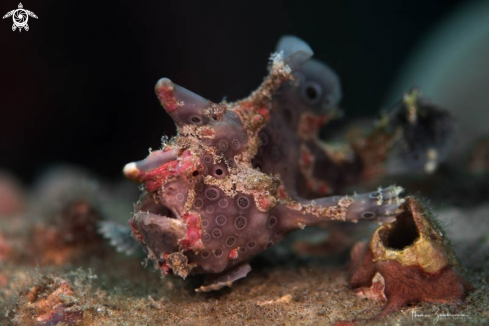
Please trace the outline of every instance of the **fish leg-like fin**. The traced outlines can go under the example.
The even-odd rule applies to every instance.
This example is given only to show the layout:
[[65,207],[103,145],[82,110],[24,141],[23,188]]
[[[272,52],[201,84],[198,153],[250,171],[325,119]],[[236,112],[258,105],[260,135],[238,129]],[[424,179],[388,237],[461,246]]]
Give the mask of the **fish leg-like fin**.
[[15,31],[17,27],[16,26],[14,23],[12,26],[12,31]]
[[132,254],[141,247],[139,242],[131,236],[131,228],[127,226],[108,221],[98,222],[98,233],[100,234],[105,238],[109,239],[111,244],[118,252],[122,252],[128,255]]
[[247,263],[243,263],[231,269],[226,271],[219,274],[211,274],[207,275],[203,285],[194,290],[197,292],[208,292],[218,290],[226,286],[230,287],[234,281],[246,277],[248,273],[252,270],[250,265]]
[[374,221],[381,224],[392,221],[402,211],[399,207],[405,201],[398,195],[404,190],[400,187],[392,186],[384,189],[380,188],[376,191],[364,194],[355,194],[351,196],[337,196],[325,197],[313,200],[292,201],[280,204],[271,210],[271,214],[279,217],[283,229],[288,230],[293,230],[304,227],[317,225],[323,222],[330,221],[356,222],[361,221]]
[[29,31],[29,27],[27,23],[24,27],[26,31]]

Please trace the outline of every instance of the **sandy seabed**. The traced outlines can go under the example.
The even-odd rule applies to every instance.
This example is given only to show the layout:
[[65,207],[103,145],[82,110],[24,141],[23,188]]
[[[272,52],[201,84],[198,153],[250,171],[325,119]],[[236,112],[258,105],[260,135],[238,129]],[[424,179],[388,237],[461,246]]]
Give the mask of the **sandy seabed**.
[[[45,180],[26,195],[26,207],[22,213],[0,218],[0,325],[331,325],[344,321],[369,319],[380,312],[384,304],[357,296],[349,287],[348,252],[336,258],[301,257],[290,250],[295,235],[251,261],[253,271],[245,278],[234,283],[232,287],[209,293],[197,293],[193,290],[202,284],[202,276],[192,276],[185,280],[174,277],[162,277],[149,262],[145,268],[144,255],[127,256],[116,252],[105,240],[86,237],[86,229],[81,238],[62,239],[63,246],[59,246],[59,236],[66,237],[66,228],[61,219],[74,213],[61,208],[72,199],[83,199],[105,218],[116,215],[129,216],[131,202],[137,195],[137,187],[124,185],[72,186],[79,183],[80,176],[71,171],[71,178],[66,175]],[[462,266],[466,267],[465,276],[473,287],[463,303],[443,304],[423,303],[409,306],[375,322],[361,321],[357,324],[382,325],[489,325],[489,227],[487,221],[489,206],[479,202],[479,205],[443,206],[436,213],[451,237]],[[70,193],[61,198],[59,193]]]

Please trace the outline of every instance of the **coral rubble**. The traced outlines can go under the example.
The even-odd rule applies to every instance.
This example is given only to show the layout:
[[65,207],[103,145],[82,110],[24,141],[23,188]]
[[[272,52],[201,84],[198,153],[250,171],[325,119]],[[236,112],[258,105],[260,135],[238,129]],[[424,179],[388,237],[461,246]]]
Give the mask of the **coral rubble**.
[[351,252],[352,266],[352,277],[350,283],[359,295],[377,300],[386,301],[386,305],[376,318],[386,315],[408,304],[423,302],[446,303],[457,303],[464,298],[470,286],[461,275],[459,271],[460,267],[452,250],[451,245],[445,233],[427,210],[415,198],[407,197],[405,202],[401,207],[404,211],[397,216],[395,221],[379,227],[374,233],[369,243],[361,242],[356,244]]

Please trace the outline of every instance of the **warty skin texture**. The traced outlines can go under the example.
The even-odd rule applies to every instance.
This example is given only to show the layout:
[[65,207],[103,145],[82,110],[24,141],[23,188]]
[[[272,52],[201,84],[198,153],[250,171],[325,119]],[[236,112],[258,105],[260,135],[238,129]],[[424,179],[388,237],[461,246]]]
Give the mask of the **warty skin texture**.
[[[207,282],[198,291],[217,290],[246,275],[251,269],[248,263],[249,259],[279,242],[288,232],[331,221],[355,222],[366,220],[381,223],[394,220],[403,201],[399,198],[402,188],[394,186],[364,194],[354,194],[350,196],[323,196],[336,193],[341,186],[362,177],[365,166],[361,150],[365,151],[365,141],[351,148],[361,148],[349,156],[343,151],[332,151],[316,138],[320,128],[337,114],[341,93],[339,79],[329,67],[310,58],[313,52],[305,42],[287,35],[280,40],[275,54],[271,56],[270,72],[260,87],[246,99],[233,103],[213,103],[163,78],[156,84],[156,93],[162,105],[177,125],[178,134],[142,161],[127,164],[123,171],[129,179],[145,185],[140,199],[134,206],[134,215],[130,222],[133,237],[139,241],[164,275],[175,274],[184,278],[191,274],[208,274]],[[384,129],[373,135],[373,141],[388,138],[381,154],[386,157],[399,133]]]

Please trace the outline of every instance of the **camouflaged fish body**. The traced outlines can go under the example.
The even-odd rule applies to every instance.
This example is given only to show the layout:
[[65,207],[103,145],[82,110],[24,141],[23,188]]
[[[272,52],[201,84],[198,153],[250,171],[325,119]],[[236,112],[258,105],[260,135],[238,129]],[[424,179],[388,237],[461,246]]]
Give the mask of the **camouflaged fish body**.
[[[162,105],[177,125],[178,134],[157,151],[152,152],[145,160],[127,164],[123,171],[130,180],[144,184],[144,191],[134,208],[136,212],[130,222],[133,236],[146,248],[148,255],[164,275],[173,274],[183,277],[196,273],[209,274],[208,281],[198,290],[205,291],[216,290],[246,275],[251,269],[248,264],[249,259],[277,243],[290,231],[327,221],[356,222],[362,220],[383,221],[393,217],[398,212],[400,187],[392,187],[361,195],[323,197],[305,201],[298,193],[307,181],[307,169],[300,157],[306,151],[305,146],[317,150],[315,140],[320,127],[335,111],[341,96],[341,88],[336,74],[326,66],[311,59],[312,52],[308,45],[295,37],[284,37],[279,43],[277,51],[271,58],[270,73],[259,88],[246,99],[233,103],[213,103],[173,83],[168,79],[161,79],[156,86],[156,93]],[[305,179],[300,186],[297,182],[300,175]]]

